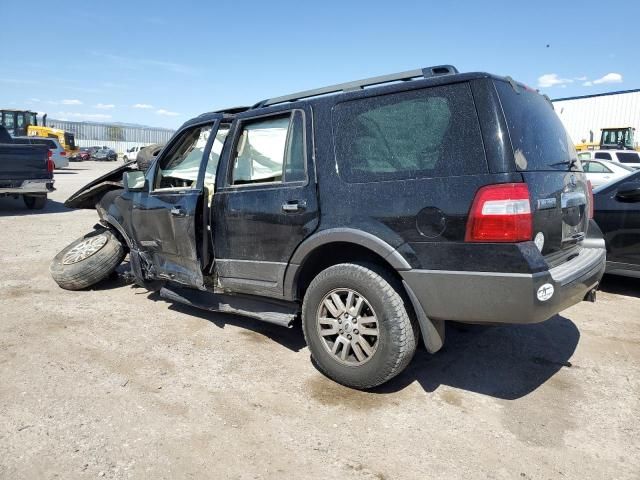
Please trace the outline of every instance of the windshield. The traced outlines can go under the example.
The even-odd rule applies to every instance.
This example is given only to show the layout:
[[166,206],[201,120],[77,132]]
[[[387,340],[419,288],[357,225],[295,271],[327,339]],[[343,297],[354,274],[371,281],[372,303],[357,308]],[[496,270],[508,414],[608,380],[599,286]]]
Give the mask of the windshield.
[[615,145],[615,146],[631,148],[633,147],[633,129],[606,129],[602,131],[601,140],[601,145]]
[[566,170],[582,170],[575,148],[564,127],[549,101],[537,92],[517,86],[517,90],[505,81],[496,81],[495,83],[504,112],[518,170],[525,171]]

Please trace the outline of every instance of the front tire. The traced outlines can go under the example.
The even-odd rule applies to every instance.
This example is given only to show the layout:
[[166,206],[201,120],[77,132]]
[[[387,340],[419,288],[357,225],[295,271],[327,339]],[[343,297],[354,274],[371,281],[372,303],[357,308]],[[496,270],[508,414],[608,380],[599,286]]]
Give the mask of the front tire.
[[110,230],[96,230],[73,242],[54,257],[50,267],[50,272],[53,278],[60,287],[67,290],[81,290],[93,285],[108,277],[122,261],[126,254],[124,247],[115,235]]
[[23,200],[25,204],[28,209],[32,209],[40,210],[44,208],[46,204],[47,199],[47,195],[23,195]]
[[411,309],[407,307],[401,283],[387,272],[375,265],[345,263],[330,267],[320,273],[310,284],[305,295],[302,310],[302,322],[305,338],[313,359],[320,370],[330,378],[343,385],[360,389],[367,389],[383,384],[404,370],[414,355],[418,339],[418,328]]

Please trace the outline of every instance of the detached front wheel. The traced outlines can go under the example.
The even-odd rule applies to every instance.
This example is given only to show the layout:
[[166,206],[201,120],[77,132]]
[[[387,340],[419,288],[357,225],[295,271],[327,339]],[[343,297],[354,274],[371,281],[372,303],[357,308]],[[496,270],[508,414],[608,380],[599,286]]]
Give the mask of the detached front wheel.
[[69,290],[81,290],[89,287],[108,277],[123,260],[126,254],[124,247],[115,235],[110,230],[96,230],[73,242],[54,257],[50,267],[51,276],[61,288]]

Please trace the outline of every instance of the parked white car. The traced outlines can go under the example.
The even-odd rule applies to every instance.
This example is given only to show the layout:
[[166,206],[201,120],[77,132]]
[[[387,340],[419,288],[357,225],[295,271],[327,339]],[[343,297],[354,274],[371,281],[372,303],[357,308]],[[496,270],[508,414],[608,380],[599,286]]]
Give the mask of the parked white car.
[[143,146],[135,146],[130,148],[124,153],[122,158],[125,162],[130,161],[136,160],[138,154],[141,149],[146,148]]
[[29,144],[44,144],[48,146],[52,154],[51,158],[53,161],[56,169],[68,167],[69,163],[69,159],[65,150],[56,138],[30,136],[14,137],[14,143]]
[[615,150],[596,150],[579,152],[578,157],[582,160],[595,159],[612,161],[636,169],[640,169],[640,153],[633,150]]
[[623,164],[611,161],[595,159],[593,160],[583,160],[581,162],[587,178],[591,183],[594,188],[609,182],[616,180],[629,174],[635,171],[634,167],[627,166]]

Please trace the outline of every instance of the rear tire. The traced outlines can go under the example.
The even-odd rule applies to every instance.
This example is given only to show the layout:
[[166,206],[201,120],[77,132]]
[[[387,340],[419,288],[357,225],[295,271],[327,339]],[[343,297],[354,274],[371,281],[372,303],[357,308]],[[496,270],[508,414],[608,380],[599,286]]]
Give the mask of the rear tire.
[[108,277],[123,260],[126,254],[124,247],[115,235],[110,230],[96,230],[73,242],[55,256],[50,267],[51,276],[61,288],[68,290],[80,290],[91,286]]
[[23,195],[23,200],[25,204],[28,209],[32,209],[40,210],[44,208],[46,204],[47,199],[47,195]]
[[353,388],[366,389],[380,385],[402,372],[411,360],[416,350],[419,330],[411,308],[407,306],[403,289],[399,281],[377,265],[344,263],[330,267],[320,273],[310,284],[304,298],[302,310],[302,322],[305,339],[317,366],[325,375],[339,383]]

